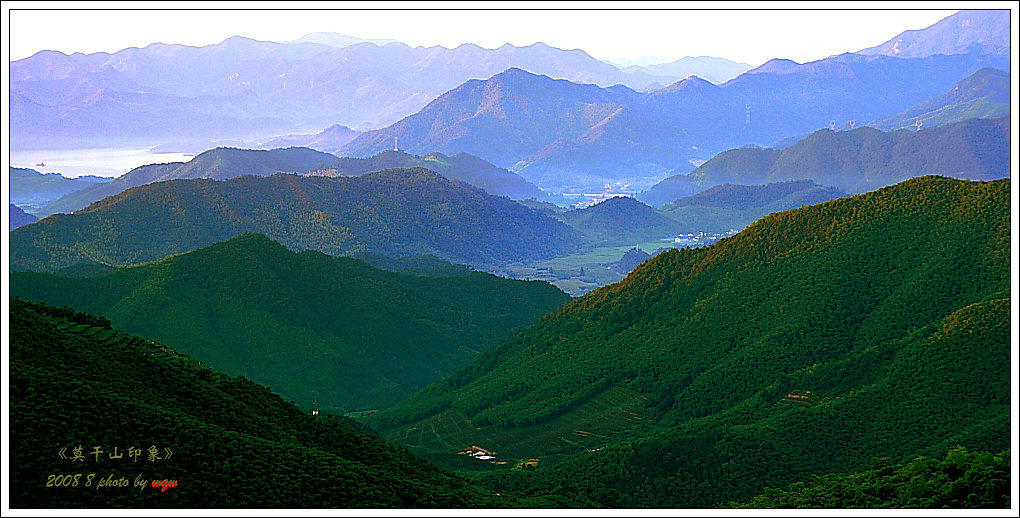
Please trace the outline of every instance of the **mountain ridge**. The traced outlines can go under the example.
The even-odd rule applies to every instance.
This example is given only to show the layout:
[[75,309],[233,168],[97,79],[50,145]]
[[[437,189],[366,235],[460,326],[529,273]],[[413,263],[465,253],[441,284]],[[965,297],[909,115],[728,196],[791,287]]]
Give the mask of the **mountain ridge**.
[[342,157],[310,168],[306,175],[328,175],[357,176],[369,172],[398,167],[420,167],[432,170],[450,180],[465,182],[483,190],[489,194],[509,197],[516,200],[533,198],[542,200],[548,196],[537,187],[516,174],[467,153],[461,152],[450,157],[438,152],[433,152],[420,157],[396,150],[381,152],[373,156],[364,158]]
[[243,176],[222,181],[206,179],[182,179],[142,185],[96,202],[73,214],[57,214],[11,233],[11,270],[54,270],[86,261],[120,266],[158,259],[192,250],[248,232],[261,232],[295,250],[311,249],[334,255],[370,252],[401,256],[430,254],[483,269],[495,264],[568,253],[583,245],[583,237],[562,222],[503,197],[494,196],[462,182],[451,181],[425,168],[386,170],[349,178],[279,174],[263,177]]
[[[472,80],[441,95],[421,110],[387,127],[363,133],[338,151],[346,156],[366,156],[388,148],[396,136],[402,148],[412,153],[464,151],[508,169],[550,192],[584,192],[620,182],[640,191],[663,179],[671,171],[729,149],[751,143],[763,145],[822,127],[829,119],[840,125],[849,120],[868,120],[898,112],[950,90],[958,81],[987,66],[1008,66],[1003,55],[937,55],[924,58],[899,58],[844,54],[805,64],[790,63],[781,70],[760,67],[720,85],[690,79],[647,94],[623,87],[608,88],[571,83],[513,68],[484,80]],[[873,91],[889,92],[879,98],[869,95]],[[856,101],[867,96],[872,102],[862,104]]]
[[[625,71],[591,57],[580,50],[561,50],[539,43],[523,47],[508,45],[489,50],[470,44],[451,49],[440,47],[411,47],[397,41],[382,45],[366,42],[340,47],[310,42],[274,43],[236,36],[206,47],[158,44],[106,53],[68,55],[48,50],[11,63],[12,92],[25,100],[13,106],[12,121],[16,145],[25,146],[44,139],[77,135],[104,136],[78,120],[103,123],[106,137],[125,138],[146,135],[163,139],[204,137],[227,138],[255,138],[308,131],[339,123],[360,131],[387,125],[417,111],[440,94],[474,78],[486,78],[514,66],[577,81],[604,85],[627,84],[638,89],[661,81],[669,74],[650,75],[640,70]],[[190,124],[187,133],[138,123],[141,113],[119,100],[129,98],[146,102],[165,119]],[[81,102],[91,97],[107,99],[104,106],[92,107]],[[74,86],[60,81],[64,77],[80,79]],[[68,128],[57,131],[57,122]]]
[[973,52],[1004,54],[1008,55],[1010,47],[1010,16],[1008,10],[962,10],[923,29],[905,31],[885,43],[858,51],[858,53],[866,55],[886,55],[898,57],[922,57],[934,54],[959,54]]

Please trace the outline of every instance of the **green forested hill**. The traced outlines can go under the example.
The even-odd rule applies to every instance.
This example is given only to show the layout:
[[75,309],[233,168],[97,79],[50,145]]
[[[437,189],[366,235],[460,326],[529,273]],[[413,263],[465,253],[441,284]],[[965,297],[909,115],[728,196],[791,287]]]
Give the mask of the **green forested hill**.
[[608,199],[586,208],[567,211],[556,216],[590,238],[593,242],[603,245],[631,244],[644,240],[653,240],[671,236],[684,228],[680,223],[631,197],[621,196]]
[[528,324],[570,299],[549,283],[506,279],[476,272],[440,277],[391,273],[353,259],[333,257],[310,251],[295,253],[259,234],[248,234],[192,252],[141,266],[124,268],[102,275],[68,277],[32,272],[13,273],[10,293],[29,299],[64,304],[109,318],[119,329],[148,336],[190,355],[229,375],[244,375],[305,406],[341,411],[377,409],[397,402],[419,388],[463,366],[514,329]]
[[[313,416],[244,377],[230,378],[160,343],[111,330],[108,321],[81,313],[10,299],[10,435],[8,484],[11,508],[217,508],[450,507],[503,505],[486,492],[448,475],[402,449],[386,444],[352,420],[324,415]],[[177,482],[165,490],[151,486],[153,480]],[[129,486],[99,486],[101,481],[113,482],[125,479]],[[83,459],[73,460],[78,447]],[[159,458],[150,459],[150,446]]]
[[780,487],[821,473],[859,471],[876,455],[905,461],[918,455],[940,456],[956,445],[979,451],[1001,451],[1009,446],[1009,256],[1009,181],[973,182],[926,176],[873,192],[767,216],[737,235],[701,249],[669,251],[645,263],[624,280],[576,300],[491,349],[466,368],[371,419],[386,435],[440,459],[455,444],[477,444],[507,455],[540,458],[549,466],[535,471],[496,474],[490,481],[497,487],[566,488],[608,505],[667,506],[711,506],[750,499],[768,487]]
[[72,215],[56,215],[11,234],[11,269],[54,270],[85,261],[117,266],[155,260],[232,238],[246,232],[260,232],[292,249],[312,249],[336,256],[367,251],[389,255],[433,255],[478,266],[549,257],[576,250],[583,239],[564,223],[502,197],[489,195],[462,182],[453,182],[427,169],[390,169],[353,178],[306,177],[282,174],[268,177],[247,176],[223,181],[202,179],[161,182],[138,187],[93,204]]

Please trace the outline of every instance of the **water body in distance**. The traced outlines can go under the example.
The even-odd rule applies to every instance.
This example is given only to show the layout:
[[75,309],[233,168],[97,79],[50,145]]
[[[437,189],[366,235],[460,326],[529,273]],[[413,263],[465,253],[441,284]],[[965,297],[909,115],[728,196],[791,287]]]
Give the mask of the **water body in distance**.
[[85,175],[92,175],[110,177],[117,177],[139,166],[158,163],[187,162],[195,155],[191,153],[153,153],[150,149],[128,148],[94,148],[90,149],[64,150],[11,150],[10,158],[12,166],[32,169],[44,173],[58,172],[66,177],[77,177]]

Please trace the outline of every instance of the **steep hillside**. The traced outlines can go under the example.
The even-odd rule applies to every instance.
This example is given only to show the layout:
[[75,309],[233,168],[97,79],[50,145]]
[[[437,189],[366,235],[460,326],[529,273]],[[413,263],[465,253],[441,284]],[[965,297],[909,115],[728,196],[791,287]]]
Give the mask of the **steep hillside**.
[[108,183],[82,189],[47,204],[39,213],[45,215],[74,212],[86,207],[92,203],[120,193],[130,188],[166,180],[205,178],[223,180],[245,175],[266,176],[278,173],[294,173],[303,172],[317,164],[335,159],[334,155],[306,148],[284,148],[269,150],[254,150],[231,148],[215,148],[201,153],[185,163],[152,164],[138,167]]
[[870,193],[767,216],[737,235],[704,248],[668,251],[648,261],[622,281],[576,300],[486,352],[469,366],[371,419],[386,435],[446,463],[459,445],[477,444],[504,458],[538,459],[539,471],[528,475],[496,470],[489,479],[493,487],[564,487],[610,506],[709,506],[753,498],[768,486],[779,487],[820,474],[860,470],[875,455],[906,461],[918,455],[940,455],[956,445],[979,451],[1001,451],[1009,446],[1010,181],[972,182],[928,175]]
[[[591,84],[579,84],[533,74],[514,68],[498,74],[484,81],[472,80],[442,95],[419,112],[383,129],[366,132],[339,151],[350,156],[368,156],[392,147],[394,137],[398,137],[402,149],[418,154],[438,151],[447,154],[466,152],[518,173],[542,187],[556,190],[571,183],[554,183],[555,178],[543,176],[545,169],[533,165],[550,161],[581,161],[597,169],[594,180],[585,179],[579,184],[601,186],[606,180],[597,172],[626,160],[634,160],[643,153],[661,155],[659,148],[676,149],[684,139],[683,131],[662,122],[653,115],[630,107],[642,95],[625,87],[601,88]],[[634,144],[625,149],[618,148],[621,140]],[[588,159],[581,151],[590,151],[596,158]],[[635,140],[636,131],[644,136]]]
[[464,183],[452,182],[427,169],[391,169],[352,178],[309,177],[281,174],[268,177],[245,176],[224,181],[203,179],[160,182],[137,187],[103,200],[73,214],[58,214],[11,234],[11,269],[54,270],[77,263],[94,262],[118,266],[160,259],[235,237],[246,232],[260,232],[294,250],[312,249],[336,256],[367,251],[391,255],[434,255],[456,262],[483,266],[553,256],[575,250],[584,239],[565,224],[505,198],[489,195]]
[[893,130],[914,127],[917,121],[921,121],[922,127],[932,127],[945,125],[975,118],[997,118],[1008,117],[1010,113],[1010,76],[1008,72],[992,68],[983,68],[954,86],[950,91],[907,109],[903,112],[871,121],[866,125],[884,130]]
[[316,406],[336,412],[372,409],[389,406],[468,362],[511,330],[530,323],[570,299],[548,283],[509,280],[475,272],[453,276],[433,277],[389,273],[352,259],[331,257],[315,252],[295,253],[259,234],[247,234],[234,239],[148,265],[120,269],[105,275],[73,278],[27,272],[12,274],[11,293],[23,298],[64,304],[109,318],[117,328],[151,337],[190,355],[229,375],[245,375],[306,407]]
[[382,441],[351,419],[310,414],[244,377],[230,378],[158,342],[118,332],[104,319],[71,310],[27,303],[12,297],[10,308],[10,450],[11,467],[8,480],[11,508],[197,508],[450,507],[502,505],[501,501]]
[[883,55],[903,58],[922,57],[938,54],[984,53],[1009,55],[1010,47],[1010,10],[962,10],[924,29],[905,31],[883,44],[858,51],[858,53],[866,55]]

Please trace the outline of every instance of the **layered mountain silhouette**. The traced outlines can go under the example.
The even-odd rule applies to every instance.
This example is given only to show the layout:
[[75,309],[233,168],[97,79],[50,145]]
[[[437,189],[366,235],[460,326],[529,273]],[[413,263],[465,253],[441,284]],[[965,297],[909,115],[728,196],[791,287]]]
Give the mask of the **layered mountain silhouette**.
[[381,46],[367,41],[342,46],[329,35],[286,43],[266,42],[235,36],[214,45],[194,47],[161,43],[109,53],[67,55],[50,50],[11,63],[12,97],[11,127],[15,146],[57,142],[74,146],[74,137],[107,140],[153,138],[253,138],[312,131],[340,123],[356,130],[384,126],[420,109],[437,96],[471,79],[488,78],[513,66],[568,80],[604,85],[625,84],[638,88],[679,79],[663,69],[652,75],[639,70],[624,71],[578,50],[562,50],[538,43],[525,47],[506,45],[490,51],[469,43],[450,50],[442,47],[411,47],[395,41]]
[[41,215],[72,212],[86,207],[92,203],[120,193],[130,188],[166,180],[204,178],[222,180],[245,175],[266,176],[278,173],[302,173],[318,164],[334,159],[334,155],[306,148],[284,148],[269,150],[253,150],[233,148],[215,148],[201,153],[185,163],[178,162],[140,166],[122,175],[111,182],[77,190],[48,204],[39,211]]
[[222,181],[207,179],[173,180],[144,185],[101,200],[73,214],[57,214],[11,233],[11,269],[53,270],[84,262],[118,266],[150,261],[193,250],[249,232],[260,232],[294,250],[311,249],[334,255],[370,252],[400,256],[429,254],[478,267],[560,255],[577,250],[584,238],[564,223],[502,197],[490,195],[465,183],[450,181],[426,168],[387,170],[350,178],[279,174],[267,177],[245,176]]
[[246,235],[148,265],[120,269],[103,275],[76,278],[28,272],[14,274],[11,294],[104,315],[119,329],[153,338],[230,375],[244,375],[305,407],[317,406],[337,413],[380,408],[394,404],[421,387],[463,366],[514,328],[526,325],[570,299],[548,283],[510,280],[476,272],[436,277],[385,272],[353,259],[327,256],[317,252],[295,253],[259,234]]
[[391,43],[397,43],[397,40],[389,39],[368,39],[353,37],[333,32],[317,32],[307,34],[295,40],[296,43],[318,43],[328,45],[332,47],[342,48],[361,43],[371,43],[377,45],[385,45]]
[[453,156],[447,156],[441,153],[430,153],[424,156],[416,156],[404,152],[391,150],[363,159],[344,157],[312,167],[307,174],[333,176],[357,176],[370,172],[393,168],[422,167],[436,172],[448,179],[467,183],[481,189],[490,194],[509,197],[513,199],[543,199],[548,196],[537,187],[516,174],[469,154],[461,152]]
[[667,83],[674,82],[665,78],[684,78],[694,75],[705,79],[714,83],[719,84],[731,79],[753,68],[753,67],[745,63],[738,63],[726,59],[707,56],[700,56],[696,57],[688,56],[672,62],[654,63],[642,65],[632,65],[624,67],[624,71],[639,71],[656,76],[662,76]]
[[[202,48],[160,44],[108,54],[74,55],[46,52],[12,63],[11,127],[15,145],[71,146],[87,137],[94,147],[106,140],[232,139],[308,133],[340,123],[357,131],[373,129],[342,148],[343,154],[364,158],[392,148],[393,137],[401,138],[401,148],[419,156],[436,151],[451,156],[463,151],[512,171],[548,191],[575,193],[603,190],[606,184],[630,184],[629,193],[646,189],[672,172],[707,159],[722,151],[747,144],[766,145],[832,125],[843,127],[851,121],[870,121],[901,112],[950,90],[957,82],[985,67],[1009,70],[1009,54],[983,44],[977,33],[996,33],[1000,24],[978,12],[957,14],[944,22],[970,26],[952,38],[971,49],[967,53],[923,52],[915,57],[844,54],[805,64],[776,59],[718,85],[692,76],[678,81],[637,71],[626,72],[577,50],[564,51],[539,43],[523,48],[507,45],[490,51],[476,46],[412,48],[400,43],[374,44],[271,43],[236,37]],[[938,24],[919,33],[934,41],[946,41]],[[586,85],[570,87],[537,78],[544,76]],[[645,93],[651,83],[670,85]]]
[[150,151],[157,153],[199,153],[220,147],[226,147],[269,150],[290,147],[304,147],[328,153],[332,153],[344,144],[350,141],[360,133],[340,124],[334,124],[329,127],[315,133],[290,134],[245,141],[241,140],[221,139],[212,140],[206,139],[190,139],[167,142],[151,147]]
[[723,232],[742,229],[757,220],[769,214],[816,204],[845,196],[844,191],[819,185],[809,180],[800,180],[762,185],[746,185],[724,184],[710,188],[700,193],[679,199],[658,208],[659,212],[670,216],[678,222],[679,227],[688,231]]
[[[776,58],[755,69],[710,57],[624,68],[540,43],[524,47],[411,47],[399,42],[317,32],[284,44],[234,37],[205,48],[163,44],[88,55],[45,51],[10,64],[10,139],[16,148],[159,146],[158,151],[202,150],[192,161],[141,166],[114,180],[72,179],[11,167],[10,291],[11,503],[18,507],[612,507],[1008,507],[1011,418],[1011,107],[1009,10],[961,11],[921,31],[906,31],[883,45],[807,63]],[[92,489],[91,471],[142,481],[141,489]],[[99,457],[118,447],[143,454],[167,456],[134,463]],[[549,203],[643,191],[574,210]],[[508,275],[555,281],[578,299],[545,282],[504,279]],[[160,493],[144,481],[175,480]],[[693,244],[698,231],[719,234]]]
[[767,487],[781,487],[825,473],[862,470],[878,455],[900,462],[922,455],[940,455],[957,446],[984,451],[1003,451],[1010,443],[1009,353],[1010,261],[1010,181],[974,182],[926,175],[865,194],[766,216],[735,236],[705,248],[667,251],[644,263],[622,281],[575,300],[488,351],[468,367],[370,419],[387,437],[419,448],[435,459],[450,458],[442,444],[478,444],[505,457],[531,459],[541,466],[542,475],[494,475],[490,482],[534,488],[562,486],[602,504],[614,506],[700,507],[753,498]]
[[102,199],[119,193],[129,188],[156,182],[178,179],[209,178],[223,180],[245,175],[265,176],[278,173],[291,173],[322,176],[358,176],[370,172],[393,168],[423,167],[437,172],[448,179],[466,182],[491,194],[510,197],[514,199],[547,199],[548,195],[519,176],[466,153],[460,153],[451,157],[436,152],[420,157],[401,152],[387,151],[365,159],[343,158],[306,148],[283,148],[268,150],[258,150],[231,148],[216,148],[201,153],[186,163],[151,164],[133,169],[106,185],[83,188],[52,201],[38,210],[41,215],[74,212]]
[[1008,118],[993,119],[973,119],[941,127],[884,132],[868,127],[860,127],[850,131],[820,130],[784,149],[741,148],[723,152],[688,174],[672,176],[642,194],[641,199],[654,203],[690,195],[713,186],[728,183],[749,185],[800,180],[808,180],[851,193],[865,192],[915,176],[934,174],[978,180],[1005,178],[1010,176],[1009,154],[1010,126]]
[[291,135],[276,137],[262,143],[257,147],[261,149],[269,149],[287,147],[305,147],[325,152],[332,153],[355,138],[359,133],[343,125],[335,124],[318,133],[306,135]]
[[348,156],[369,156],[390,147],[396,136],[402,149],[417,154],[437,151],[447,154],[463,151],[509,169],[542,188],[556,192],[580,192],[620,181],[637,190],[646,189],[677,168],[744,144],[768,145],[786,137],[853,120],[864,121],[899,112],[951,89],[958,81],[989,65],[1007,69],[1007,57],[996,55],[938,55],[911,59],[845,54],[806,64],[773,61],[720,85],[692,77],[658,91],[644,94],[624,87],[601,88],[594,85],[582,85],[512,69],[485,80],[470,81],[440,96],[420,111],[388,127],[364,133],[338,151]]
[[[718,86],[702,82],[661,92],[650,99],[658,109],[673,114],[672,121],[682,127],[698,130],[713,142],[724,143],[726,147],[738,147],[746,144],[767,145],[786,137],[827,127],[832,121],[839,127],[851,120],[866,121],[900,111],[950,90],[957,82],[988,66],[1008,70],[1009,66],[1003,56],[978,54],[968,55],[938,55],[909,59],[843,54],[800,65],[788,60],[774,60]],[[714,146],[705,146],[718,151],[724,150]]]
[[[675,128],[664,128],[661,122],[627,108],[641,95],[625,87],[608,89],[535,75],[520,69],[511,69],[486,80],[472,80],[439,97],[420,112],[384,129],[364,133],[341,149],[340,153],[356,156],[372,155],[392,144],[394,137],[398,137],[401,148],[413,153],[441,152],[447,154],[466,152],[503,167],[508,167],[541,186],[550,184],[537,179],[524,164],[530,155],[536,161],[560,157],[597,164],[606,151],[591,156],[583,152],[600,147],[606,137],[615,137],[617,124],[625,131],[660,135],[674,132]],[[628,151],[626,159],[643,151]],[[614,128],[607,136],[602,128]]]
[[57,173],[43,173],[29,168],[9,167],[10,202],[21,206],[38,208],[67,194],[87,188],[96,184],[100,184],[112,181],[114,179],[89,175],[75,178],[69,178]]

